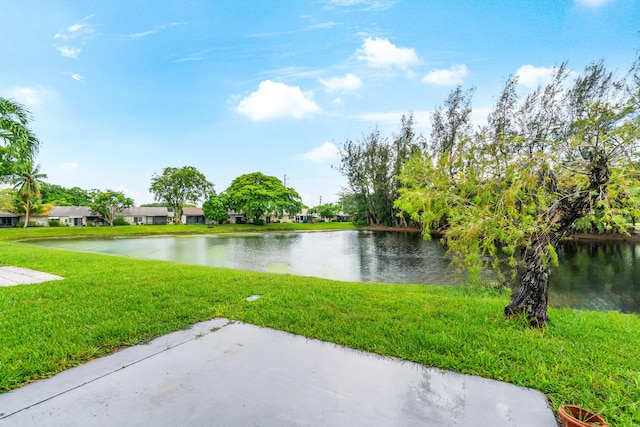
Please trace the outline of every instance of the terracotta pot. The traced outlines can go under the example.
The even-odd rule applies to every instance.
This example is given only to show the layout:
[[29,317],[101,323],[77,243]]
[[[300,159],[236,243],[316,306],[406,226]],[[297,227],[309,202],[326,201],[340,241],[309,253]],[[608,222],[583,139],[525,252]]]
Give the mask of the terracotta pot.
[[562,423],[562,427],[594,427],[592,426],[608,427],[608,425],[603,418],[596,414],[574,405],[562,405],[558,408],[558,412],[561,418]]

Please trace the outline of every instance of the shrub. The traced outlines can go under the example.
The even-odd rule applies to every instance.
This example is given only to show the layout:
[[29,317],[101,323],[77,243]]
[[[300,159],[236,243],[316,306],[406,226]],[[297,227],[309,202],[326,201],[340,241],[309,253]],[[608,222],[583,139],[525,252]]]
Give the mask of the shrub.
[[116,226],[129,225],[131,224],[127,222],[124,217],[116,217],[113,221],[113,225]]

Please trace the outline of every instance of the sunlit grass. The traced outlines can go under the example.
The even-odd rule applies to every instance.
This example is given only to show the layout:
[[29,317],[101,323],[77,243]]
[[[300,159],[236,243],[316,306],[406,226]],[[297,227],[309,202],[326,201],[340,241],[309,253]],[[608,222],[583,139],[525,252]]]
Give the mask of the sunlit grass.
[[[524,321],[506,321],[501,313],[508,300],[508,294],[485,288],[348,283],[306,277],[239,271],[48,249],[0,241],[0,264],[31,268],[62,276],[66,280],[34,285],[0,288],[0,390],[5,391],[111,352],[122,346],[143,342],[202,320],[224,317],[287,331],[363,350],[414,361],[423,364],[496,379],[540,390],[548,397],[554,409],[562,403],[574,403],[600,413],[614,426],[640,425],[640,321],[639,315],[550,309],[552,324],[543,330],[526,328]],[[250,303],[244,299],[257,294],[263,297]]]

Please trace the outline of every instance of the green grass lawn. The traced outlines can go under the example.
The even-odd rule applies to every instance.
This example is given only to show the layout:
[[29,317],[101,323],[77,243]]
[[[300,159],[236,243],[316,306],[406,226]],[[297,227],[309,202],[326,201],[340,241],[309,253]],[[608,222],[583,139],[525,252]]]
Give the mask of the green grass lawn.
[[[541,390],[554,408],[563,403],[575,403],[602,414],[612,425],[625,426],[640,425],[640,315],[549,309],[552,323],[542,330],[529,329],[522,320],[505,321],[501,311],[508,301],[508,294],[486,288],[348,283],[315,278],[239,271],[41,248],[8,241],[28,237],[184,232],[189,234],[256,229],[252,225],[233,229],[201,226],[131,227],[0,229],[0,264],[30,268],[62,276],[66,279],[42,284],[0,288],[0,391],[6,391],[114,351],[123,346],[136,344],[209,318],[224,317],[286,331],[351,347],[464,373],[474,374]],[[245,298],[255,294],[263,297],[250,303]]]

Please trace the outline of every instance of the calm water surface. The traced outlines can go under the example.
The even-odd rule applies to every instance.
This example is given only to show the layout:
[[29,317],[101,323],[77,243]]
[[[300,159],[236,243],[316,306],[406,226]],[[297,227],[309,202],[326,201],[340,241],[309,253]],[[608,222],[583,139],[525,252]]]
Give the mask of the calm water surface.
[[[31,241],[37,245],[77,250],[205,265],[216,267],[306,275],[348,281],[432,284],[464,284],[466,275],[449,268],[448,262],[444,257],[445,249],[438,241],[424,241],[419,233],[356,231],[336,231],[332,232],[308,232],[228,234],[184,237],[172,236],[137,238],[64,239]],[[640,245],[623,244],[579,243],[568,242],[560,249],[560,266],[552,271],[549,297],[551,306],[640,312]],[[489,270],[485,277],[490,280],[493,276]]]

